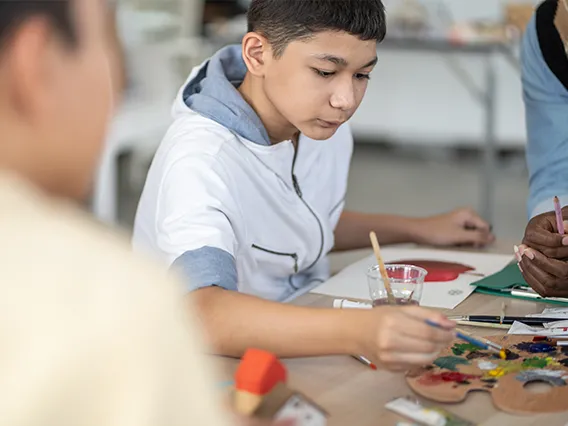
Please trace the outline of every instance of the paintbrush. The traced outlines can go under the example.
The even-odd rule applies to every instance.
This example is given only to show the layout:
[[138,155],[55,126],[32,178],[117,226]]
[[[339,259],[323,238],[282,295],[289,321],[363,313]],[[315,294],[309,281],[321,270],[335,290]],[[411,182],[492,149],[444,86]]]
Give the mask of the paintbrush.
[[554,207],[557,224],[557,229],[559,234],[563,235],[565,232],[563,220],[563,215],[562,210],[559,199],[556,195],[553,200]]
[[500,317],[502,316],[479,315],[463,315],[461,316],[449,316],[448,318],[454,321],[468,321],[472,322],[502,325],[510,325],[516,321],[521,322],[527,325],[542,325],[549,322],[559,321],[559,318],[541,317],[526,317],[508,316]]
[[396,300],[393,294],[390,282],[390,280],[380,253],[380,247],[375,232],[371,230],[370,234],[370,238],[375,256],[378,264],[379,268],[387,294],[388,301],[389,305],[396,305]]
[[485,328],[497,329],[508,330],[512,327],[510,324],[503,323],[503,324],[487,322],[480,322],[469,320],[464,320],[457,318],[448,318],[456,322],[456,324],[463,326],[467,326]]
[[[501,359],[506,359],[508,354],[510,351],[495,343],[485,339],[478,339],[468,334],[464,331],[456,328],[456,336],[460,339],[465,341],[481,349],[487,350],[494,353],[498,354]],[[426,320],[426,323],[431,326],[438,328],[443,328],[438,324],[430,320]]]

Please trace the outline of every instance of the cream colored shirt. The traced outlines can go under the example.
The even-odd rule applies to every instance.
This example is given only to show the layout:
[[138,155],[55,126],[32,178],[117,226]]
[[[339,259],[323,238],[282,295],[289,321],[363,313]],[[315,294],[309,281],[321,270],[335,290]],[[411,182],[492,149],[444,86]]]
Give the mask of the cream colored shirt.
[[225,415],[221,410],[215,376],[207,358],[201,354],[205,349],[200,334],[184,309],[180,288],[147,262],[134,258],[125,242],[73,207],[52,201],[16,179],[0,174],[0,425],[21,426],[186,426],[190,425],[227,426]]

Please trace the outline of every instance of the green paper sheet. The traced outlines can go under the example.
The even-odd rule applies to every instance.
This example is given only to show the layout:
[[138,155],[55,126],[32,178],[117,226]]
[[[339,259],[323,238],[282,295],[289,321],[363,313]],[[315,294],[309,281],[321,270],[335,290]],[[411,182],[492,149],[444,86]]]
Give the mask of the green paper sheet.
[[492,275],[486,277],[476,282],[472,283],[472,285],[477,287],[475,291],[479,293],[512,298],[552,304],[564,305],[568,305],[568,302],[564,302],[555,300],[539,299],[521,296],[514,296],[509,292],[503,290],[520,289],[528,286],[516,263],[511,263],[502,270]]

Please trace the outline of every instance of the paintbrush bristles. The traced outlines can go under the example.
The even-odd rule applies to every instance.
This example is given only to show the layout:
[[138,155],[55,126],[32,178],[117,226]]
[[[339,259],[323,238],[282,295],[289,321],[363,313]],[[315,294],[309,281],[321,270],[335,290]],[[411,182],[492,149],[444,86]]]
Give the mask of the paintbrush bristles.
[[396,305],[396,300],[393,294],[388,274],[380,253],[380,248],[377,237],[374,231],[370,231],[370,238],[375,256],[378,264],[380,273],[382,277],[385,288],[387,293],[388,303],[391,305]]

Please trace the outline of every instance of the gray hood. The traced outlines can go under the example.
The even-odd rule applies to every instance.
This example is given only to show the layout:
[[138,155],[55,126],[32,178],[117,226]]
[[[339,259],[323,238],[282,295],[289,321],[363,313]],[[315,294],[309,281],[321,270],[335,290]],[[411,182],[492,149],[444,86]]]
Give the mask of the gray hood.
[[242,55],[240,45],[232,45],[224,48],[219,51],[198,69],[192,72],[192,76],[186,84],[181,94],[183,103],[192,110],[218,123],[246,139],[261,145],[267,146],[271,145],[267,132],[259,117],[253,109],[243,98],[237,89],[242,82],[247,71]]

